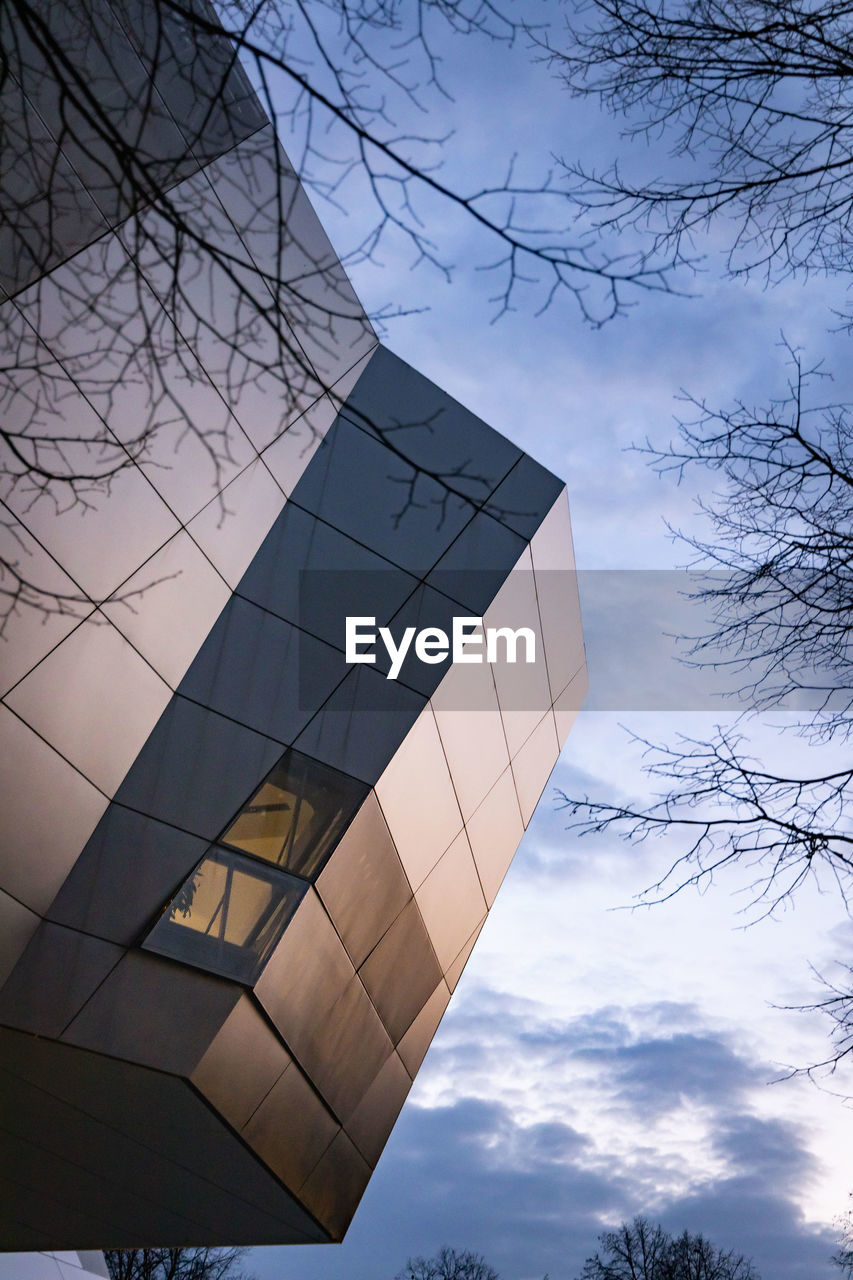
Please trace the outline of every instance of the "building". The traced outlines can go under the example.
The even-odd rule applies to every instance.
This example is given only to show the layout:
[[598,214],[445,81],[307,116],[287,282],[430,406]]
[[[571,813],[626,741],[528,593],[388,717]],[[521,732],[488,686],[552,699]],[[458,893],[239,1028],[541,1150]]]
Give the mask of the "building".
[[108,1273],[102,1253],[68,1251],[64,1252],[32,1252],[0,1254],[0,1280],[108,1280]]
[[[64,49],[73,51],[115,134],[80,142],[39,48],[24,45],[3,94],[32,167],[28,188],[8,194],[0,242],[4,447],[2,482],[8,600],[2,652],[0,866],[0,1242],[7,1251],[340,1240],[468,958],[586,689],[565,485],[379,343],[226,42],[212,35],[193,48],[156,7],[98,0],[96,32],[80,6],[51,6]],[[524,635],[514,662],[502,635],[494,661],[449,661],[434,633],[467,618]],[[159,184],[147,205],[104,160],[103,147],[138,138]],[[385,626],[397,645],[407,628],[432,632],[396,666],[378,631]],[[356,655],[346,653],[347,617],[376,638]],[[196,252],[174,254],[176,218]],[[141,84],[157,107],[137,118]]]

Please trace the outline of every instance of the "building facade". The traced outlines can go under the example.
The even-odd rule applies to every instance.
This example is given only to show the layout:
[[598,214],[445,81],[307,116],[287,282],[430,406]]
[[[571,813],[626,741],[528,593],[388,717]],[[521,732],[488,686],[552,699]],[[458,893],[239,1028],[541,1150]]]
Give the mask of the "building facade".
[[[586,681],[565,485],[379,343],[246,80],[215,35],[188,53],[182,29],[150,26],[151,8],[104,0],[89,8],[52,6],[62,39],[109,110],[116,137],[140,139],[159,194],[147,205],[104,161],[100,134],[81,147],[65,130],[68,113],[39,49],[24,45],[4,94],[32,167],[30,186],[7,201],[1,233],[4,580],[8,589],[2,640],[0,870],[0,1244],[6,1250],[329,1241],[343,1236],[582,702]],[[471,641],[459,662],[437,651],[460,619]],[[347,618],[374,640],[347,652]],[[142,83],[157,106],[141,123],[134,115]],[[479,644],[476,622],[499,637],[493,654]],[[512,660],[510,632],[531,643]]]
[[102,1252],[86,1252],[66,1251],[62,1252],[36,1252],[0,1253],[0,1280],[108,1280],[109,1275]]

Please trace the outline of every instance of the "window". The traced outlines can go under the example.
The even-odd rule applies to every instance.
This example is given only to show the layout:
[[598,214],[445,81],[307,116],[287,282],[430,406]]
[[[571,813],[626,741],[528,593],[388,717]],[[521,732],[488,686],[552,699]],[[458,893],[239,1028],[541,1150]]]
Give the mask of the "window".
[[308,886],[306,881],[266,868],[250,859],[223,849],[212,848],[166,909],[146,941],[147,948],[241,981],[254,981],[282,934]]
[[320,764],[291,749],[277,765],[221,838],[221,842],[313,881],[369,790],[365,785],[336,770]]
[[242,982],[254,983],[312,881],[317,876],[369,790],[365,784],[289,749],[165,908],[143,944],[148,949]]

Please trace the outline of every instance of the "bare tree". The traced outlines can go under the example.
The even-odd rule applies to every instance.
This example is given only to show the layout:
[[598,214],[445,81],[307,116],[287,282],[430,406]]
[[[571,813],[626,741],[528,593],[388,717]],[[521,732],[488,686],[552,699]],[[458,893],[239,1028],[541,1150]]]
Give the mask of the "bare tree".
[[630,1223],[622,1224],[616,1231],[605,1231],[599,1237],[599,1252],[586,1260],[580,1280],[760,1280],[751,1261],[743,1255],[718,1249],[700,1234],[694,1235],[685,1231],[679,1236],[674,1236],[643,1218],[638,1216]]
[[840,1269],[845,1280],[849,1280],[853,1273],[853,1211],[849,1210],[843,1215],[838,1224],[839,1232],[839,1250],[832,1260]]
[[241,1248],[212,1249],[208,1248],[146,1248],[127,1250],[107,1250],[104,1255],[111,1280],[252,1280],[239,1267],[248,1250]]
[[614,115],[624,116],[629,137],[668,143],[676,162],[672,179],[631,179],[631,162],[594,173],[570,162],[565,165],[578,204],[597,218],[600,232],[640,229],[647,236],[648,263],[682,262],[695,251],[694,236],[714,220],[728,239],[728,266],[734,272],[762,271],[771,279],[794,271],[847,272],[853,264],[848,228],[853,204],[853,151],[850,42],[853,13],[848,5],[778,0],[594,0],[579,7],[564,36],[539,41],[555,68],[576,94],[595,97]]
[[397,1276],[395,1280],[499,1280],[498,1273],[487,1263],[482,1255],[466,1250],[460,1251],[443,1246],[434,1256],[427,1258],[420,1256],[408,1259],[406,1266]]
[[495,180],[463,191],[444,181],[435,161],[444,139],[417,126],[446,92],[439,78],[441,42],[453,35],[512,43],[523,29],[511,12],[492,0],[421,0],[414,6],[346,0],[222,0],[215,9],[205,0],[59,0],[9,0],[0,13],[0,133],[7,174],[0,218],[0,286],[5,320],[0,347],[0,586],[3,614],[29,607],[77,614],[92,604],[86,593],[47,586],[28,573],[20,521],[33,507],[84,511],[112,491],[127,467],[169,467],[169,450],[189,434],[198,441],[214,490],[234,459],[229,417],[247,391],[260,391],[283,425],[334,386],[344,352],[355,360],[373,336],[334,253],[306,234],[305,195],[271,130],[285,136],[302,183],[326,200],[346,200],[355,177],[368,228],[353,251],[354,259],[374,258],[390,235],[404,238],[414,258],[448,274],[451,264],[431,235],[436,200],[475,222],[482,236],[483,264],[494,269],[499,309],[507,307],[538,277],[541,305],[566,292],[593,321],[619,312],[633,289],[668,289],[667,274],[623,253],[602,253],[578,236],[574,212],[550,173],[532,186],[516,182],[508,160]]
[[[853,882],[853,771],[845,761],[845,748],[853,728],[853,683],[851,611],[853,596],[853,428],[849,406],[813,397],[818,370],[805,370],[797,353],[789,350],[792,372],[786,394],[765,409],[740,404],[721,412],[698,403],[698,417],[682,424],[680,440],[653,460],[660,469],[682,476],[688,467],[705,467],[721,479],[716,496],[701,505],[712,532],[704,539],[679,535],[692,554],[697,596],[713,611],[711,632],[692,641],[690,661],[726,669],[749,711],[707,741],[682,737],[671,743],[644,743],[648,774],[663,787],[650,803],[636,805],[563,795],[563,802],[582,833],[613,829],[634,842],[666,833],[682,840],[682,851],[663,878],[644,894],[646,903],[668,899],[688,885],[709,885],[724,867],[746,867],[756,914],[768,914],[791,900],[808,880],[833,889],[848,903]],[[825,767],[793,774],[763,767],[749,740],[749,719],[772,708],[797,706],[796,722],[788,726],[811,744],[835,749],[813,757]],[[852,1051],[850,991],[835,984],[817,1004],[832,1020],[834,1045],[831,1057],[812,1068],[832,1068]]]

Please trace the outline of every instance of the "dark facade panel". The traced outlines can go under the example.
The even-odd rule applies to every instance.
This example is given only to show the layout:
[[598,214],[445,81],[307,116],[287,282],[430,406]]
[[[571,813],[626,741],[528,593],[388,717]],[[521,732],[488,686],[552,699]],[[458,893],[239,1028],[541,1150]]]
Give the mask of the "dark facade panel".
[[[109,1239],[137,1238],[146,1217],[153,1218],[165,1238],[189,1243],[201,1233],[212,1234],[218,1243],[226,1243],[226,1233],[212,1210],[218,1200],[221,1215],[227,1196],[182,1175],[180,1168],[158,1159],[145,1149],[118,1142],[99,1126],[92,1126],[86,1115],[52,1098],[17,1084],[23,1107],[22,1117],[4,1116],[3,1150],[16,1179],[25,1184],[32,1193],[37,1192],[44,1163],[43,1146],[60,1162],[65,1177],[55,1183],[50,1207],[43,1210],[50,1214],[57,1235],[69,1240],[84,1240],[89,1245]],[[40,1103],[61,1137],[39,1130],[39,1149],[29,1140],[23,1121]],[[128,1186],[123,1163],[131,1155],[144,1189]],[[251,1217],[240,1204],[233,1205],[236,1218]],[[72,1147],[74,1158],[63,1159],[63,1152]]]
[[[323,1233],[246,1148],[235,1143],[217,1115],[184,1080],[58,1043],[1,1031],[3,1069],[17,1079],[29,1081],[41,1095],[52,1096],[79,1114],[96,1116],[104,1124],[100,1139],[107,1144],[110,1132],[121,1136],[128,1151],[141,1147],[188,1176],[188,1185],[215,1187],[256,1208],[263,1215],[291,1225],[300,1236],[321,1239]],[[126,1159],[122,1181],[134,1186],[133,1159]],[[38,1135],[48,1123],[46,1119],[34,1125]],[[61,1144],[62,1134],[58,1129],[53,1140]],[[167,1119],[169,1123],[157,1123],[158,1115]],[[192,1145],[188,1147],[187,1134],[192,1134]]]
[[107,229],[105,219],[67,161],[57,151],[55,141],[29,106],[19,82],[9,77],[0,92],[0,116],[4,123],[4,207],[0,220],[0,296],[14,294],[40,276],[47,267],[88,244]]
[[[267,124],[267,118],[241,65],[235,60],[232,42],[223,35],[202,34],[200,28],[165,6],[147,4],[138,0],[111,0],[111,5],[170,114],[179,127],[186,146],[200,166],[218,157],[256,130]],[[215,26],[218,22],[214,7],[205,0],[192,0],[187,9]]]
[[[341,650],[345,647],[341,619],[362,614],[369,602],[369,611],[381,622],[388,621],[418,585],[413,576],[299,506],[296,500],[287,503],[237,588],[237,594]],[[335,571],[337,592],[333,600],[323,589],[322,577],[330,571]],[[319,590],[306,589],[306,579],[312,579],[317,573]],[[365,582],[369,584],[370,600],[365,599]]]
[[179,696],[175,695],[116,793],[116,802],[210,840],[215,839],[282,754],[283,745]]
[[17,1188],[3,1202],[8,1215],[25,1223],[33,1217],[34,1195],[40,1211],[51,1221],[51,1248],[122,1247],[158,1242],[173,1245],[198,1243],[200,1230],[213,1243],[303,1242],[328,1238],[312,1219],[234,1136],[185,1082],[120,1061],[1,1029],[3,1087],[0,1091],[0,1160]]
[[523,455],[485,504],[485,510],[495,518],[527,540],[533,536],[564,487],[563,482],[527,455]]
[[428,582],[476,616],[481,616],[492,602],[504,581],[524,550],[526,544],[524,539],[483,512],[478,512],[450,546],[429,575]]
[[[64,89],[59,86],[54,67],[12,13],[0,17],[0,38],[9,75],[3,102],[3,118],[19,162],[9,166],[17,185],[6,191],[0,225],[0,283],[11,296],[88,244],[113,225],[266,123],[266,118],[226,38],[193,30],[167,7],[146,5],[136,0],[90,0],[86,6],[43,4],[40,15],[67,63]],[[136,165],[132,180],[119,161],[124,148],[132,148]],[[197,12],[215,22],[214,11],[201,0],[196,0]]]
[[58,1037],[125,954],[122,948],[58,925],[41,923],[12,974],[0,991],[0,1023],[44,1036]]
[[296,503],[405,570],[420,576],[427,574],[475,512],[475,505],[385,447],[381,442],[340,416],[327,434],[292,495]]
[[380,346],[357,383],[343,408],[343,416],[373,435],[417,469],[478,504],[486,500],[522,455],[517,447],[386,348]]
[[208,844],[206,840],[119,805],[111,803],[48,911],[48,919],[128,947],[139,941],[166,902],[201,858]]
[[351,670],[341,684],[295,742],[298,749],[370,785],[377,781],[426,703],[426,698],[397,681],[391,681],[369,667],[362,666]]
[[243,992],[237,984],[154,955],[130,950],[88,1001],[61,1037],[65,1042],[100,1053],[108,1053],[139,1064],[182,1075],[189,1076]]
[[[5,1207],[0,1210],[0,1238],[7,1240],[14,1240],[16,1251],[44,1251],[52,1247],[53,1239],[49,1229],[45,1230],[42,1214],[33,1208],[33,1197],[23,1188],[0,1175],[0,1199]],[[32,1223],[26,1221],[28,1217],[33,1219]],[[14,1216],[17,1211],[21,1216]]]
[[[389,625],[392,633],[398,643],[405,628],[414,627],[416,632],[426,628],[438,628],[451,636],[453,616],[459,613],[459,605],[433,586],[421,583],[392,618]],[[449,656],[442,661],[434,664],[424,664],[417,656],[415,646],[411,645],[402,664],[398,680],[428,697],[434,693],[447,672],[450,662]],[[384,673],[389,670],[391,660],[386,648],[380,644],[376,645],[376,670]]]
[[239,596],[232,596],[201,648],[177,691],[185,697],[281,742],[292,743],[311,718],[318,711],[349,670],[340,651]]

